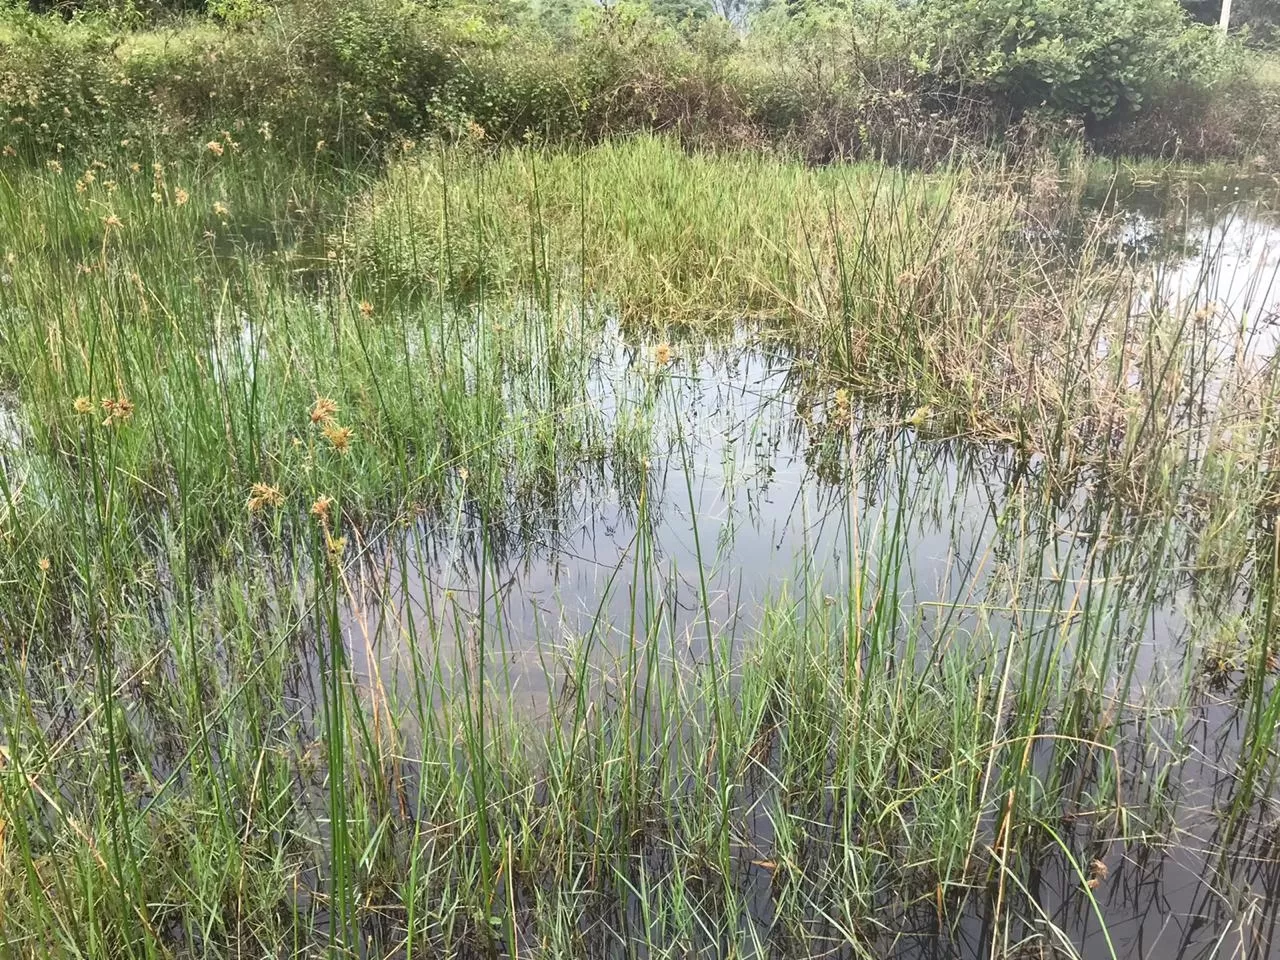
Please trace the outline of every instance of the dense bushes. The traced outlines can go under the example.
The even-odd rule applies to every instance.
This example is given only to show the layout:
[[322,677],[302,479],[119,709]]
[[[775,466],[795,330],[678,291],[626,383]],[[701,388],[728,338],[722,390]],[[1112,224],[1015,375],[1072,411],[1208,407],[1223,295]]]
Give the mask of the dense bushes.
[[1113,116],[1137,113],[1146,98],[1172,82],[1216,76],[1220,43],[1210,30],[1190,26],[1175,0],[933,0],[920,8],[926,28],[919,33],[938,48],[929,67],[942,79],[959,84],[967,82],[975,95],[1003,99],[1015,112],[1042,106],[1057,112],[1096,122]]
[[517,0],[481,4],[462,0],[301,0],[269,7],[257,1],[219,5],[220,17],[131,32],[113,18],[57,18],[12,12],[0,21],[0,144],[37,161],[88,144],[221,133],[269,136],[361,153],[425,136],[510,140],[588,138],[640,129],[669,130],[705,143],[765,143],[815,159],[875,153],[925,159],[1000,139],[1006,144],[1082,127],[1101,144],[1150,150],[1219,153],[1255,152],[1273,119],[1223,108],[1226,91],[1246,82],[1239,55],[1206,28],[1191,25],[1174,0],[939,0],[903,5],[891,0],[772,5],[744,32],[717,18],[664,16],[630,0],[607,8],[542,5],[542,18]]

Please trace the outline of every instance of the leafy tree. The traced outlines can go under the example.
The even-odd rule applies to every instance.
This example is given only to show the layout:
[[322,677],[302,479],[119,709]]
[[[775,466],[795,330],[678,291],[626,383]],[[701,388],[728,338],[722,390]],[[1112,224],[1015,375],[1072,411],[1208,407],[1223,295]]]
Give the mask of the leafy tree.
[[716,12],[710,0],[648,0],[648,4],[653,13],[671,22],[676,23],[705,20],[713,16]]
[[1065,113],[1096,119],[1136,111],[1152,88],[1212,69],[1210,31],[1188,31],[1186,15],[1176,0],[926,0],[917,7],[921,21],[919,35],[937,46],[930,54],[936,72],[1003,99],[1016,111],[1042,106]]
[[592,12],[611,7],[623,7],[645,10],[673,24],[706,20],[719,12],[711,0],[535,0],[534,10],[541,23],[554,32],[563,34],[571,31],[573,27],[583,22],[584,17]]
[[534,0],[533,12],[539,22],[554,33],[562,35],[568,34],[582,19],[585,14],[599,6],[596,0]]

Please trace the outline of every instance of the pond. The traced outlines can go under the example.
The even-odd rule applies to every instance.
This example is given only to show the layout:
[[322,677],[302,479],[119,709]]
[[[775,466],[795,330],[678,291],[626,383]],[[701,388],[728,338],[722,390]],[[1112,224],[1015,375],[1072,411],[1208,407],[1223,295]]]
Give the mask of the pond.
[[[4,568],[0,842],[14,926],[27,941],[148,956],[1271,957],[1278,905],[1276,576],[1280,576],[1276,353],[1280,345],[1280,230],[1274,181],[1072,173],[1054,181],[767,167],[687,158],[646,144],[609,153],[605,174],[501,212],[486,207],[526,174],[474,156],[389,174],[346,207],[290,194],[284,215],[237,196],[237,175],[195,180],[181,210],[120,179],[122,226],[102,228],[71,193],[31,181],[0,207],[10,227],[41,203],[75,241],[18,230],[0,301]],[[440,184],[476,198],[459,226],[426,218]],[[704,203],[723,220],[720,233],[695,222]],[[722,162],[723,182],[707,187],[703,165]],[[654,230],[675,209],[681,231]]]
[[[353,660],[371,686],[413,685],[408,636],[474,638],[481,617],[497,643],[487,668],[521,714],[544,720],[564,675],[547,665],[584,637],[594,638],[591,669],[621,679],[633,646],[657,632],[664,655],[693,664],[748,657],[772,603],[831,605],[858,580],[865,608],[889,615],[924,673],[952,646],[984,637],[1002,651],[1019,642],[1056,645],[1054,671],[1088,671],[1113,712],[1134,708],[1132,742],[1116,751],[1126,789],[1141,795],[1157,780],[1171,819],[1165,834],[1120,822],[1098,829],[1063,820],[1100,867],[1082,866],[1052,846],[1021,851],[1029,864],[1022,909],[1011,929],[992,890],[974,889],[954,912],[888,892],[879,906],[890,919],[866,936],[873,956],[1077,955],[1083,957],[1270,957],[1279,875],[1270,796],[1254,796],[1241,819],[1236,806],[1249,666],[1236,647],[1220,657],[1204,638],[1241,632],[1260,588],[1255,563],[1218,571],[1204,563],[1205,515],[1176,506],[1172,523],[1116,496],[1096,469],[1062,480],[1044,455],[950,435],[889,406],[858,405],[830,391],[815,399],[803,355],[769,338],[746,335],[671,346],[637,341],[612,323],[593,362],[589,395],[607,417],[636,404],[637,391],[649,391],[655,426],[640,485],[607,467],[561,491],[540,517],[485,518],[461,496],[454,514],[393,535],[414,545],[372,550],[360,580],[365,589],[343,612]],[[1213,304],[1201,348],[1258,377],[1270,374],[1280,322],[1280,229],[1267,211],[1231,192],[1227,203],[1174,204],[1138,190],[1113,205],[1110,242],[1150,267],[1132,310]],[[772,866],[745,870],[746,917],[764,953],[777,933]],[[757,863],[772,864],[776,850],[770,822],[747,816],[734,840]],[[838,946],[838,926],[826,931],[833,956],[860,956],[861,947]],[[1089,600],[1107,606],[1102,624],[1087,625]],[[1100,636],[1115,654],[1096,660]],[[641,924],[644,911],[632,903],[628,921]],[[1052,750],[1030,764],[1054,763]]]

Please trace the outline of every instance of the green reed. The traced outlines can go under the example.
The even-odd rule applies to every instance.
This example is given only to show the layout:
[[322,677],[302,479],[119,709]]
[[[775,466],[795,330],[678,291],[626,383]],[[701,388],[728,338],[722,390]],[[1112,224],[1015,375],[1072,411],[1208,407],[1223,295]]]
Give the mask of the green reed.
[[[993,957],[1032,937],[1076,950],[1031,887],[1044,862],[1065,863],[1076,904],[1100,914],[1101,868],[1124,848],[1175,836],[1192,720],[1214,675],[1242,673],[1243,747],[1221,759],[1236,787],[1212,812],[1244,834],[1273,787],[1277,704],[1269,666],[1276,555],[1270,492],[1271,383],[1210,361],[1198,303],[1143,311],[1128,307],[1136,268],[1106,263],[1100,231],[1071,251],[1004,249],[1023,221],[1019,185],[970,169],[929,177],[867,167],[813,171],[752,156],[691,156],[647,139],[580,154],[441,152],[375,180],[223,147],[132,170],[123,159],[96,172],[34,170],[0,182],[0,217],[14,254],[0,299],[1,375],[20,412],[20,439],[5,450],[1,623],[14,648],[0,676],[3,925],[20,956],[709,955],[765,950],[879,956],[895,923],[951,930],[975,911],[991,917]],[[713,596],[713,577],[733,560],[734,523],[700,516],[706,464],[680,391],[730,315],[791,364],[789,421],[830,485],[838,551],[810,541],[765,597]],[[582,615],[521,633],[502,592],[504,564],[559,534],[603,488],[632,530]],[[986,476],[974,439],[1012,450],[1019,477],[989,509],[976,547],[955,536],[968,483]],[[1146,637],[1173,602],[1187,609],[1180,663],[1149,663]],[[932,600],[913,538],[923,528],[950,531],[946,572]],[[689,511],[691,556],[678,563],[665,540],[674,511]],[[607,346],[633,354],[609,382],[596,374]],[[1190,403],[1221,381],[1220,406]],[[931,471],[928,455],[967,451]]]

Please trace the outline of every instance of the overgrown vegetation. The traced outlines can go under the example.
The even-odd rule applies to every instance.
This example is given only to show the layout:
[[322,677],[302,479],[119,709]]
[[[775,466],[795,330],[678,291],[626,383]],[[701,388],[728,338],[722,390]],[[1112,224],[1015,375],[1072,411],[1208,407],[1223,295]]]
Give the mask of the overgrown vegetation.
[[1255,158],[1245,53],[1185,25],[1172,3],[941,0],[916,6],[777,3],[740,31],[698,5],[334,4],[217,3],[174,21],[137,6],[5,14],[0,39],[0,525],[0,943],[18,958],[599,957],[880,957],[918,950],[981,958],[1265,955],[1271,942],[1279,715],[1275,599],[1280,556],[1274,183],[1234,163],[1187,172],[1154,157],[1128,167],[1091,159],[1089,146]]
[[[1080,162],[1020,179],[995,167],[965,167],[931,175],[895,173],[875,165],[812,169],[751,154],[729,157],[689,156],[668,140],[641,139],[599,146],[579,155],[538,149],[504,151],[494,157],[466,149],[398,160],[358,206],[347,238],[353,255],[392,288],[463,302],[478,295],[546,297],[547,286],[587,298],[636,322],[694,324],[752,319],[790,347],[804,349],[837,385],[911,409],[925,405],[935,429],[1016,444],[1028,453],[1050,451],[1073,468],[1083,462],[1150,466],[1148,440],[1167,453],[1159,420],[1186,406],[1185,388],[1155,374],[1161,367],[1181,368],[1214,307],[1193,296],[1137,320],[1116,305],[1133,301],[1145,275],[1130,261],[1115,259],[1113,223],[1078,209],[1090,175]],[[1222,383],[1216,412],[1228,421],[1259,403],[1255,369]],[[1055,383],[1051,395],[1036,384]]]
[[73,18],[11,12],[0,23],[0,137],[25,158],[42,162],[60,149],[102,152],[107,143],[212,136],[227,128],[240,138],[269,135],[358,155],[422,137],[464,138],[481,130],[489,140],[566,142],[650,129],[674,132],[700,145],[764,145],[817,160],[875,155],[929,163],[958,149],[973,151],[1000,141],[1009,149],[1084,132],[1107,150],[1191,157],[1252,157],[1269,152],[1276,141],[1277,89],[1243,49],[1189,20],[1174,0],[935,0],[917,5],[871,0],[844,3],[774,4],[735,25],[722,18],[629,2],[610,6],[502,3],[297,0],[276,5],[217,5],[210,18],[146,22],[130,13],[81,11]]
[[[0,300],[0,374],[6,386],[0,618],[10,646],[3,671],[0,866],[7,940],[24,956],[613,955],[720,955],[740,949],[878,956],[899,935],[962,937],[976,917],[993,917],[997,956],[1034,944],[1076,950],[1034,878],[1061,869],[1064,902],[1105,920],[1106,875],[1144,844],[1159,849],[1197,806],[1199,711],[1228,687],[1243,730],[1208,761],[1229,786],[1207,808],[1235,838],[1249,837],[1276,775],[1271,598],[1274,590],[1273,375],[1251,349],[1231,348],[1200,283],[1167,304],[1136,294],[1150,276],[1141,261],[1107,246],[1109,220],[1079,211],[1088,176],[1020,181],[991,166],[913,175],[870,165],[819,170],[757,157],[688,156],[674,141],[635,139],[582,152],[416,148],[376,179],[227,135],[172,158],[13,170],[0,186],[5,255]],[[788,456],[802,462],[806,497],[834,532],[804,547],[766,598],[743,598],[736,514],[715,525],[718,498],[762,500]],[[589,591],[530,621],[504,591],[520,570],[581,555],[578,531],[625,530]],[[786,359],[784,381],[742,380],[714,357],[729,319],[759,355]],[[752,403],[716,414],[688,389],[724,376]],[[916,536],[950,528],[950,558],[939,574]],[[975,515],[968,476],[1011,478]],[[1223,905],[1241,889],[1231,859],[1208,873]],[[742,430],[791,454],[737,442]]]

